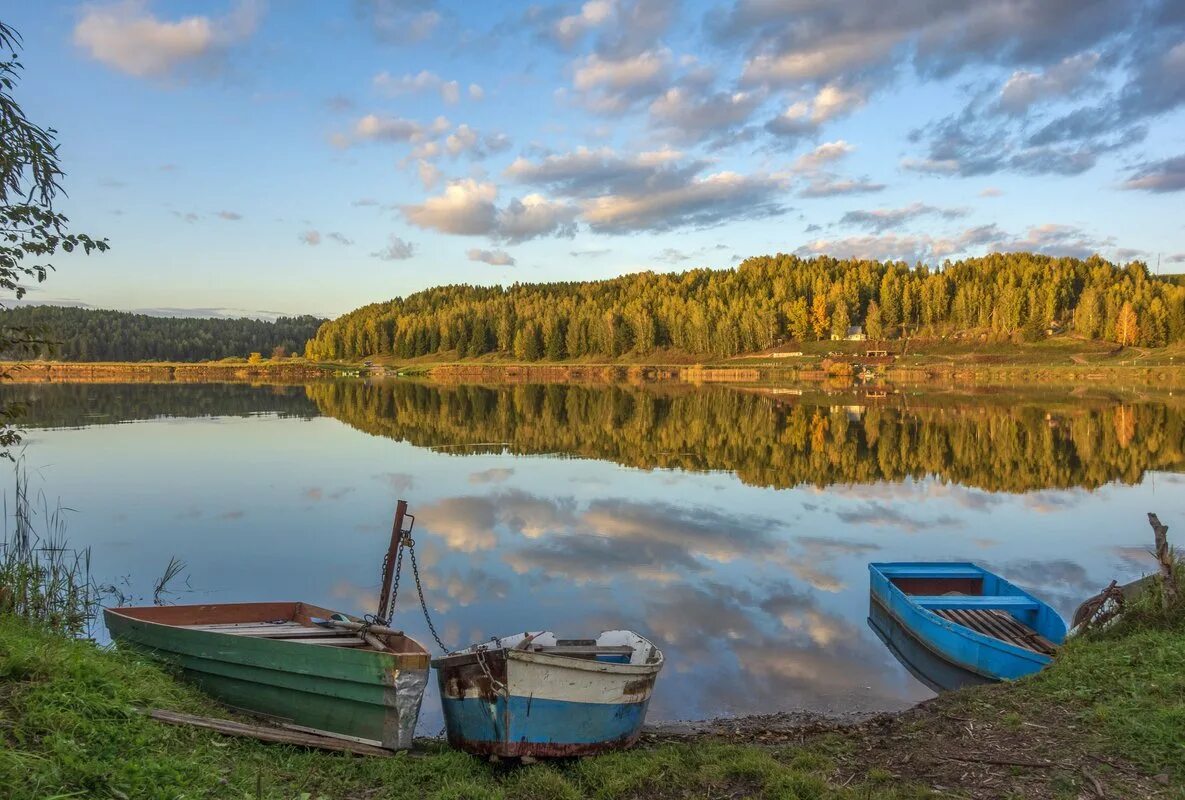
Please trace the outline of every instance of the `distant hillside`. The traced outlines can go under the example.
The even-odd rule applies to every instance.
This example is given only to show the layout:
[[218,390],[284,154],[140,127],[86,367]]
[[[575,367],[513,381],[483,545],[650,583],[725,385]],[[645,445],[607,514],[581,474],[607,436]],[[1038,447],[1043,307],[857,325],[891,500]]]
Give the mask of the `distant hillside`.
[[901,263],[824,257],[806,260],[790,255],[751,257],[734,269],[661,274],[647,272],[594,282],[516,284],[509,287],[446,286],[360,308],[322,326],[305,350],[314,359],[359,358],[373,355],[474,357],[494,353],[530,362],[582,357],[613,358],[671,348],[692,354],[720,357],[761,350],[784,341],[841,338],[858,325],[873,339],[979,331],[997,339],[1042,339],[1050,327],[1087,337],[1155,347],[1185,340],[1185,286],[1149,275],[1146,266],[1136,261],[1122,268],[1096,256],[1086,260],[1010,252],[945,264],[941,270]]
[[45,305],[21,307],[0,312],[0,326],[39,329],[42,337],[56,343],[53,347],[38,346],[30,352],[0,354],[5,357],[49,357],[69,361],[187,361],[214,360],[233,356],[244,357],[255,351],[269,357],[278,347],[288,354],[300,354],[323,320],[312,316],[282,317],[273,322],[250,319],[190,318],[159,317],[125,312]]

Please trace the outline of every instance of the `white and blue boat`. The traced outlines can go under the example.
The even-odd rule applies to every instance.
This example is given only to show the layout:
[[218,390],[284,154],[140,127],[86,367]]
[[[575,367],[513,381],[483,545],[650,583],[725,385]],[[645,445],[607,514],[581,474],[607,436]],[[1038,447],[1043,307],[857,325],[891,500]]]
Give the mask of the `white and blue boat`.
[[989,680],[1016,679],[1040,670],[1050,663],[1058,645],[1065,641],[1066,625],[1057,612],[1045,603],[997,575],[972,563],[901,562],[869,564],[871,601],[908,632],[911,637],[941,659],[965,671]]
[[663,653],[645,638],[631,631],[605,631],[594,639],[559,639],[550,631],[512,635],[473,646],[431,661],[437,672],[448,744],[469,753],[507,758],[563,757],[589,755],[631,746],[639,737],[655,682],[663,664]]

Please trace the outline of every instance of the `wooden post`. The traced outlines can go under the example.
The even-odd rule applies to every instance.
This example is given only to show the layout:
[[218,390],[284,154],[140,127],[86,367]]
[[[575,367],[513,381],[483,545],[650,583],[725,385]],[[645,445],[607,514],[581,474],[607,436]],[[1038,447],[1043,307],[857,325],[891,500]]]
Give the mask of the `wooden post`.
[[1149,512],[1148,517],[1149,522],[1153,529],[1155,540],[1155,555],[1158,562],[1163,588],[1162,598],[1166,610],[1176,602],[1176,588],[1173,557],[1168,543],[1167,536],[1168,527],[1161,523],[1156,514]]
[[397,506],[393,524],[389,548],[386,556],[382,578],[382,584],[377,613],[380,620],[389,621],[391,592],[398,551],[403,534],[403,522],[407,507],[407,502],[399,499]]

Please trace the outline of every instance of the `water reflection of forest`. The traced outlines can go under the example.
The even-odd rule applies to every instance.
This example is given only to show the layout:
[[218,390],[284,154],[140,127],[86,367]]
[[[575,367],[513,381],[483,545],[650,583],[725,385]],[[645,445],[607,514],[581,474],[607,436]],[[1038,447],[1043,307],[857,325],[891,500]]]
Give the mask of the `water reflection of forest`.
[[993,490],[1016,491],[1140,482],[1147,470],[1185,470],[1185,408],[1162,400],[1121,402],[1107,399],[1042,399],[1025,396],[951,397],[939,395],[877,398],[799,396],[721,386],[657,385],[447,385],[402,381],[371,383],[348,381],[292,386],[255,386],[244,384],[23,384],[4,387],[3,400],[26,405],[23,427],[76,427],[160,418],[268,414],[333,417],[365,432],[454,453],[504,449],[515,454],[553,454],[607,460],[631,467],[731,471],[748,484],[773,487],[867,483],[933,476],[955,483]]
[[483,448],[499,443],[515,454],[560,454],[608,460],[631,467],[732,471],[748,484],[773,487],[888,481],[935,476],[947,481],[991,490],[1018,491],[1070,487],[1096,487],[1111,481],[1138,483],[1146,470],[1185,470],[1185,413],[1162,402],[1061,401],[1057,403],[1003,398],[930,401],[919,398],[866,401],[796,398],[723,387],[651,387],[580,385],[442,385],[393,381],[379,384],[327,383],[306,387],[320,411],[364,431],[426,447],[473,445]]

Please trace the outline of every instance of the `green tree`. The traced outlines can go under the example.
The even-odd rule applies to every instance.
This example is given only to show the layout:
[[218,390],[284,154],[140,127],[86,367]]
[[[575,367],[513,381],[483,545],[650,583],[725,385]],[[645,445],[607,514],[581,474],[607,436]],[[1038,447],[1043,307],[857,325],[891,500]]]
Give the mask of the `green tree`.
[[[0,288],[20,298],[27,292],[26,280],[43,282],[53,268],[47,260],[60,250],[68,253],[80,249],[87,254],[108,249],[107,240],[69,232],[67,218],[53,207],[65,174],[61,170],[53,128],[41,127],[29,120],[13,95],[23,67],[16,54],[22,45],[20,34],[0,22],[0,50],[11,54],[7,60],[0,61]],[[6,326],[0,333],[0,351],[11,352],[44,343],[44,334],[36,329]],[[0,446],[7,456],[7,449],[19,441],[19,434],[10,424],[0,424]],[[6,419],[12,419],[13,409],[6,407],[1,411]]]

